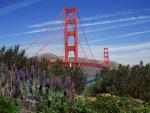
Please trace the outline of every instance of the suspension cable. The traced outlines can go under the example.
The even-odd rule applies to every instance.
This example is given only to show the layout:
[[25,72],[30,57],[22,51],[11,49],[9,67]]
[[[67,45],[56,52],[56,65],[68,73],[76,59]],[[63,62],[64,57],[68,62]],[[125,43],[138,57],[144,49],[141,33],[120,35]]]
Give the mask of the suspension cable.
[[89,63],[90,58],[89,60],[88,56],[84,50],[81,43],[80,42],[79,40],[79,44],[81,47],[81,49],[86,57]]
[[80,19],[80,18],[77,10],[77,14],[79,21],[80,26],[83,33],[84,39],[85,37],[86,42],[91,54],[95,61],[96,61],[96,58],[95,58],[93,53],[91,49],[86,36],[81,22]]
[[56,20],[60,17],[62,17],[60,16],[64,13],[63,12],[62,10],[59,15],[56,17],[54,21],[52,21],[52,25],[51,23],[46,29],[45,32],[43,32],[30,43],[25,49],[26,51],[28,49],[33,45],[40,39],[47,34],[48,34],[50,28],[54,26],[56,22]]
[[36,52],[34,56],[38,56],[38,52],[39,53],[51,42],[58,33],[61,33],[59,32],[63,29],[58,29],[60,30],[55,31],[48,39],[40,49]]
[[[86,57],[89,63],[89,59],[88,56],[84,50],[81,43],[80,42],[78,38],[79,45],[81,46],[82,53],[83,52]],[[73,23],[72,25],[71,23],[72,29],[74,29]],[[68,15],[69,17],[69,14]]]

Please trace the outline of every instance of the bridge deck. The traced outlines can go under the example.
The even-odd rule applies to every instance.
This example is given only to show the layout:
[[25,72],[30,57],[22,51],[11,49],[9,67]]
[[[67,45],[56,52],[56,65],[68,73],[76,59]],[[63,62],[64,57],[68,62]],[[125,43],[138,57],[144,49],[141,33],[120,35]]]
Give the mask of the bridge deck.
[[[82,62],[78,63],[74,62],[62,62],[62,65],[65,67],[79,67],[77,66],[82,67],[93,67],[104,68],[108,68],[109,66],[107,64],[103,63],[90,63]],[[50,68],[56,63],[54,62],[50,62],[48,66]]]

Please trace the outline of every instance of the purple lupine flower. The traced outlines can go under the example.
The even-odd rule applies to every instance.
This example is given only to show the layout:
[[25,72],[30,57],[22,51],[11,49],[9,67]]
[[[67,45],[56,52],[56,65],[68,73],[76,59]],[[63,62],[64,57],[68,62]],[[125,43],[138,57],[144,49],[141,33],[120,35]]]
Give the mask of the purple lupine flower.
[[44,84],[45,78],[45,71],[43,71],[40,77],[41,84]]
[[21,73],[22,75],[21,70],[16,69],[15,76],[16,74],[16,80],[21,80],[22,78],[22,77]]
[[32,80],[35,76],[35,69],[33,65],[32,65],[31,70],[31,74]]
[[24,79],[27,80],[28,78],[28,72],[29,71],[25,70],[24,75]]
[[19,72],[18,69],[15,69],[15,76],[17,80],[17,76]]
[[24,79],[23,71],[21,70],[19,70],[19,74],[18,75],[20,80],[23,81]]
[[25,71],[22,71],[22,74],[23,80],[26,80],[26,75]]
[[56,87],[56,90],[61,90],[62,84],[62,82],[60,78],[58,79],[56,79],[56,85],[55,83]]
[[45,81],[45,87],[50,88],[50,80],[48,79],[46,80]]
[[65,82],[64,83],[64,87],[68,89],[69,89],[69,88],[71,85],[71,77],[69,76],[67,76]]
[[20,84],[20,82],[17,78],[15,81],[14,79],[12,83],[16,89],[17,88],[18,88]]

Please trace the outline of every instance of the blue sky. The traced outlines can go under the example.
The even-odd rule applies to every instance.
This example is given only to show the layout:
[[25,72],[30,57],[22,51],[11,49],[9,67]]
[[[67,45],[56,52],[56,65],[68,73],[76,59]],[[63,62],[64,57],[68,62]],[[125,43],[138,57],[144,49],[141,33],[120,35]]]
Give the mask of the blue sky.
[[[60,56],[64,55],[64,49],[63,40],[64,36],[63,31],[63,11],[65,7],[76,7],[78,11],[82,25],[89,43],[92,51],[96,59],[103,59],[103,48],[108,46],[110,53],[110,59],[117,62],[125,64],[137,64],[141,59],[146,63],[150,62],[150,13],[150,0],[0,0],[0,46],[4,45],[9,47],[10,45],[20,44],[22,48],[26,48],[34,40],[45,32],[48,31],[45,35],[27,50],[27,55],[30,56],[34,55],[40,50],[39,54],[46,53],[53,53]],[[80,25],[79,26],[79,40],[88,58],[93,58],[89,51],[82,32]],[[79,57],[85,57],[81,48],[79,43]],[[49,43],[45,42],[50,39]],[[42,47],[45,43],[47,46]],[[51,40],[52,35],[54,38]],[[57,19],[55,18],[60,15]]]

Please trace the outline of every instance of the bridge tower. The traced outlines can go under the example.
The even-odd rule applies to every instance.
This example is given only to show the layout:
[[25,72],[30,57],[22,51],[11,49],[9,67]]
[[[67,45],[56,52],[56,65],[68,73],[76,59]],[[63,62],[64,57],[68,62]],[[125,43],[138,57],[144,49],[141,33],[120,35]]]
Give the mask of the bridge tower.
[[109,53],[108,48],[104,48],[104,63],[108,68],[109,66]]
[[[75,8],[65,8],[64,13],[64,19],[65,17],[64,22],[64,34],[65,40],[64,38],[65,46],[65,62],[67,63],[69,60],[69,52],[72,51],[74,52],[75,59],[74,57],[75,63],[78,63],[78,37],[77,22],[77,9]],[[73,40],[73,45],[70,45],[69,42],[69,38],[73,38],[74,42]],[[74,30],[69,30],[72,25],[73,29]],[[70,17],[70,13],[71,15],[73,17]]]

